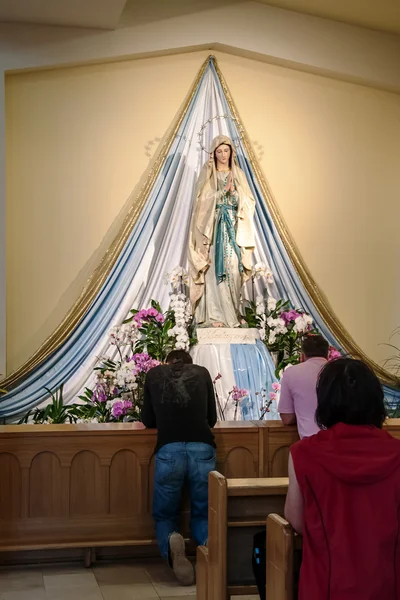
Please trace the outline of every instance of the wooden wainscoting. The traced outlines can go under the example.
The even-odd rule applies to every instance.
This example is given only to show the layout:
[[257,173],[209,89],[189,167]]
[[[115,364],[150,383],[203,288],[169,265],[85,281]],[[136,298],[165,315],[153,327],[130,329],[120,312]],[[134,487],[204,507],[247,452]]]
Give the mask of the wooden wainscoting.
[[[25,425],[0,427],[0,552],[58,548],[86,548],[130,545],[134,546],[153,545],[155,539],[151,512],[154,464],[153,452],[156,441],[156,431],[143,429],[141,424],[121,424],[65,425]],[[278,421],[264,422],[219,422],[214,430],[217,447],[217,470],[229,479],[261,477],[287,477],[287,462],[290,445],[298,439],[295,427],[285,427]],[[400,419],[387,421],[387,430],[396,437],[400,437]],[[186,502],[181,510],[186,532],[188,521],[188,506]]]
[[[154,464],[153,452],[156,441],[156,431],[141,428],[140,424],[106,424],[102,425],[6,426],[0,428],[0,551],[50,548],[115,546],[122,545],[144,545],[154,543],[154,530],[151,516]],[[263,466],[258,463],[261,457],[259,428],[250,422],[220,423],[215,429],[218,469],[230,477],[257,477]],[[188,506],[182,510],[185,524],[188,520]]]

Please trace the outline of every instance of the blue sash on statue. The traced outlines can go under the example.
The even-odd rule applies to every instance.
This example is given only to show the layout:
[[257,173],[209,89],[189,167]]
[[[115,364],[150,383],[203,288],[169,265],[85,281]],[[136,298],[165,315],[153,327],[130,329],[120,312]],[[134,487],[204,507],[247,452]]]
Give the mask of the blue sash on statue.
[[232,222],[229,212],[232,211],[237,211],[237,206],[223,203],[225,204],[217,204],[215,208],[219,209],[216,224],[215,251],[215,269],[217,284],[218,284],[225,280],[227,276],[226,272],[224,240],[224,226],[228,236],[229,241],[237,256],[239,263],[239,272],[243,273],[243,266],[241,258],[241,251],[236,242],[235,235],[235,228]]

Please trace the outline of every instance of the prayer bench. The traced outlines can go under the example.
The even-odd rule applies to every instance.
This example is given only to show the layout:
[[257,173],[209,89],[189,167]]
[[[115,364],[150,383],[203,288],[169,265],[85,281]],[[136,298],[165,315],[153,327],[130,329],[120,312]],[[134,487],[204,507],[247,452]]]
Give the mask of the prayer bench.
[[197,549],[197,600],[228,600],[230,596],[252,594],[257,594],[252,565],[253,536],[265,528],[266,518],[270,513],[283,513],[289,478],[262,478],[228,479],[216,471],[209,475],[209,530],[207,547],[202,546]]

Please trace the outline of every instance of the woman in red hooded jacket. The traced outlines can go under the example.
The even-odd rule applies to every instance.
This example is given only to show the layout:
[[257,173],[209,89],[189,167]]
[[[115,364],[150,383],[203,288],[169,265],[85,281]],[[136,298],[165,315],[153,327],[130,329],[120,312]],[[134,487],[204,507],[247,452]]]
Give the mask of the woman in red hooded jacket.
[[303,535],[303,556],[299,587],[299,600],[400,600],[400,440],[395,439],[382,429],[386,414],[382,387],[375,375],[363,362],[345,357],[329,363],[321,372],[317,386],[318,403],[316,420],[322,431],[293,445],[289,461],[289,487],[284,515],[297,531]]

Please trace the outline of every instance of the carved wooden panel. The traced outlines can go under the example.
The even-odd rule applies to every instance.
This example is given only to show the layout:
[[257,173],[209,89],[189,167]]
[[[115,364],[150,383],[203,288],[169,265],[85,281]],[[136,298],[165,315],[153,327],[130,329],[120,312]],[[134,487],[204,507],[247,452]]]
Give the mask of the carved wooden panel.
[[238,478],[257,477],[257,466],[253,455],[249,449],[242,447],[238,447],[231,450],[227,455],[223,463],[223,473],[226,478]]
[[36,517],[57,517],[63,515],[62,482],[61,466],[57,456],[50,452],[41,452],[33,458],[30,469],[29,485],[30,489],[29,500],[29,516],[33,518]]
[[140,495],[142,490],[141,485],[141,473],[140,464],[136,454],[132,451],[128,450],[121,450],[113,456],[110,467],[110,513],[114,515],[119,515],[132,516],[140,513],[141,499]]
[[272,458],[271,466],[271,470],[270,477],[288,477],[288,463],[290,447],[288,446],[284,446],[276,450]]
[[70,471],[70,516],[99,515],[107,514],[109,511],[109,488],[107,480],[108,471],[108,467],[102,467],[98,456],[93,452],[84,450],[78,453],[73,459]]
[[21,502],[22,484],[21,469],[18,459],[12,454],[3,452],[0,456],[0,519],[11,519],[21,517]]

